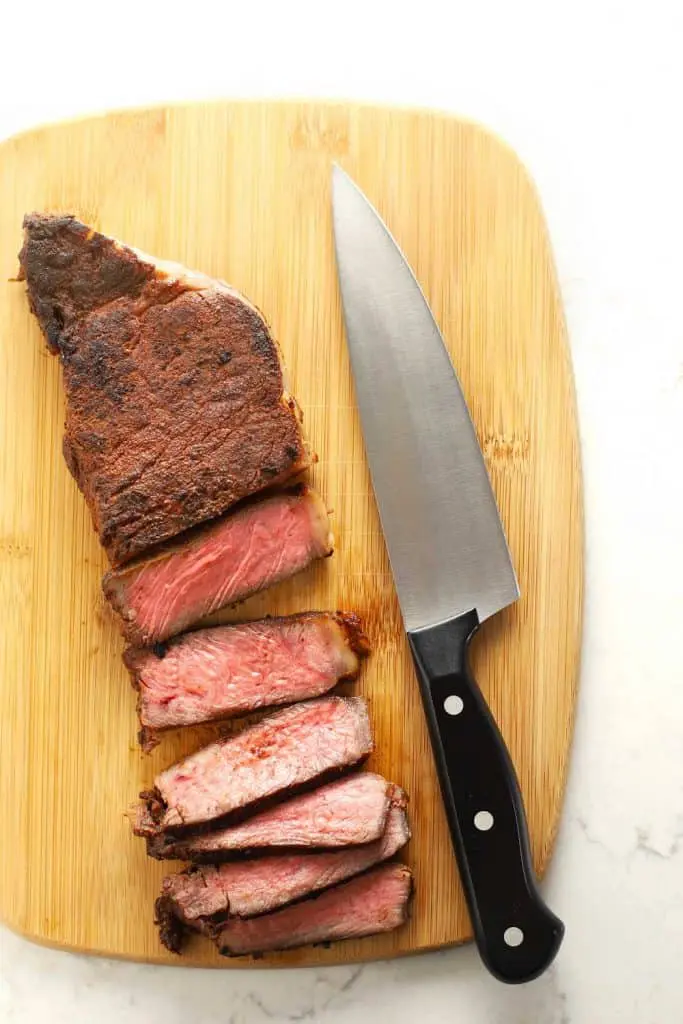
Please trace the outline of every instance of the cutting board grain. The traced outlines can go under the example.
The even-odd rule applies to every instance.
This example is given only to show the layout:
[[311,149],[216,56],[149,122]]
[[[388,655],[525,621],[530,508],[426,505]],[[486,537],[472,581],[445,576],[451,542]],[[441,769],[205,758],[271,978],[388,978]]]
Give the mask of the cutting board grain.
[[[411,924],[392,935],[267,957],[263,964],[333,964],[456,944],[471,933],[437,788],[427,735],[366,466],[343,332],[331,234],[330,169],[338,160],[376,204],[415,269],[447,341],[473,415],[506,527],[523,594],[521,601],[482,628],[474,654],[476,672],[511,749],[527,804],[535,865],[542,872],[550,856],[562,801],[573,722],[581,628],[583,554],[581,485],[574,392],[563,317],[548,237],[535,189],[513,151],[478,126],[435,113],[320,103],[219,103],[127,112],[41,129],[0,146],[0,702],[2,841],[0,845],[0,915],[11,927],[36,940],[69,948],[146,960],[180,962],[159,948],[151,910],[165,867],[146,859],[142,843],[131,836],[124,812],[157,771],[207,736],[196,732],[167,737],[150,758],[137,749],[134,697],[120,659],[123,645],[101,599],[100,581],[105,565],[85,505],[60,456],[64,407],[58,361],[48,354],[16,275],[23,213],[32,210],[65,211],[141,249],[227,279],[259,304],[280,341],[311,440],[321,458],[312,476],[332,508],[338,553],[301,577],[248,603],[240,614],[285,613],[308,608],[354,608],[363,615],[375,650],[357,688],[369,698],[377,742],[371,764],[410,792],[413,839],[405,855],[417,878]],[[234,966],[197,939],[183,963]]]

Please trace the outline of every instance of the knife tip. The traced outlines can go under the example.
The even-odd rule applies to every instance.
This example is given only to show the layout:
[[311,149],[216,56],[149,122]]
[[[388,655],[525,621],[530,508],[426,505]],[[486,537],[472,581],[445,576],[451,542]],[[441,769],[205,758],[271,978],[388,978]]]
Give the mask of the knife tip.
[[332,162],[331,179],[333,184],[336,182],[340,181],[344,178],[348,177],[340,165],[340,164],[335,161]]
[[336,212],[339,208],[342,196],[350,181],[349,177],[339,164],[333,160],[330,181],[331,187],[332,205]]

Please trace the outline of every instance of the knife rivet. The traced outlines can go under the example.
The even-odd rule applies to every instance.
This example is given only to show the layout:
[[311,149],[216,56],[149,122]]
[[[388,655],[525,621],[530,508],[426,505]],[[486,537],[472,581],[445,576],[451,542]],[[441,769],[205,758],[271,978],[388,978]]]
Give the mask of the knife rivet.
[[493,827],[494,821],[493,815],[487,811],[479,811],[474,817],[474,826],[480,831],[488,831]]
[[446,713],[452,716],[457,716],[463,711],[464,705],[463,701],[458,695],[449,695],[444,701],[444,709]]
[[506,944],[511,947],[517,947],[521,945],[524,940],[524,934],[522,930],[515,926],[506,928],[503,937]]

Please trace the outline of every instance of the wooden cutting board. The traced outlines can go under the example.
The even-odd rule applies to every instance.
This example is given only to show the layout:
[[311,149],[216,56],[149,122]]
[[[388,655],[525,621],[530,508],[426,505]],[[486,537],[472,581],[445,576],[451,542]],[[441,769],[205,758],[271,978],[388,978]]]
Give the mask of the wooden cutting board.
[[470,928],[438,791],[417,687],[404,636],[366,465],[342,327],[330,218],[330,163],[338,160],[375,203],[413,266],[445,336],[477,426],[520,579],[523,599],[482,628],[474,655],[476,672],[511,749],[526,800],[536,868],[542,873],[552,850],[565,782],[576,695],[583,579],[582,499],[575,404],[563,315],[546,228],[532,182],[510,148],[474,124],[427,112],[315,103],[219,103],[128,112],[37,130],[0,145],[0,759],[3,834],[0,849],[0,915],[11,927],[36,940],[68,948],[147,960],[242,967],[250,962],[222,960],[198,938],[182,962],[159,947],[152,907],[166,866],[146,860],[142,841],[132,839],[124,812],[157,771],[208,737],[208,730],[167,737],[150,758],[137,749],[133,693],[120,660],[123,644],[101,598],[100,582],[105,566],[86,507],[60,456],[64,412],[59,363],[49,355],[16,276],[24,211],[71,211],[87,223],[144,250],[229,280],[262,308],[281,345],[319,462],[312,476],[331,507],[338,548],[333,559],[242,606],[241,616],[319,608],[355,609],[363,615],[375,652],[356,688],[369,699],[377,747],[370,764],[409,791],[413,838],[404,855],[417,879],[412,921],[395,934],[267,957],[263,964],[329,964],[390,956],[459,942],[470,937]]

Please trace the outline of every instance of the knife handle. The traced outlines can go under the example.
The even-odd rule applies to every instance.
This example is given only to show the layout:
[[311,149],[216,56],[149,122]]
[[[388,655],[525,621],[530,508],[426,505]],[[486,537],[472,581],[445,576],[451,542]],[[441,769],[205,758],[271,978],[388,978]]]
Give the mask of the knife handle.
[[479,952],[487,968],[501,981],[512,983],[528,982],[543,972],[554,959],[564,936],[564,925],[542,901],[533,870],[525,814],[515,770],[499,730],[469,668],[468,647],[480,624],[475,610],[441,624],[407,633],[418,674],[445,808]]

